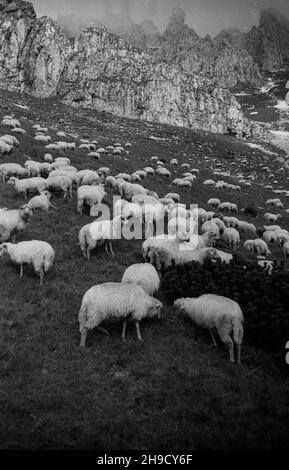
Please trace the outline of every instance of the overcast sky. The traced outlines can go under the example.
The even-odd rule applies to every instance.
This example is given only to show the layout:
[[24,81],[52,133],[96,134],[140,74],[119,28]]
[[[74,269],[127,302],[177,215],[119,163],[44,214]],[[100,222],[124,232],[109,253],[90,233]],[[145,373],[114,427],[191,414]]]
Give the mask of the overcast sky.
[[289,0],[48,0],[32,0],[38,16],[47,15],[56,18],[60,15],[71,14],[76,14],[83,17],[102,17],[105,11],[109,11],[128,13],[134,21],[139,22],[144,18],[151,18],[161,31],[167,23],[172,6],[181,6],[186,12],[186,22],[195,29],[199,35],[204,36],[208,33],[213,36],[219,33],[222,29],[230,27],[236,27],[244,31],[248,31],[254,24],[258,24],[260,9],[270,7],[278,8],[282,12],[289,18]]

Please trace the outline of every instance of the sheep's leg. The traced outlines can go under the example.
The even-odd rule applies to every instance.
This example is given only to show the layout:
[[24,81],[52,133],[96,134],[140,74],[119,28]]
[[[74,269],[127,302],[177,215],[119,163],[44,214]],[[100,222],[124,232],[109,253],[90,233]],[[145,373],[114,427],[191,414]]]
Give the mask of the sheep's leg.
[[105,251],[108,255],[108,243],[106,240],[105,245]]
[[20,267],[20,278],[24,277],[23,276],[23,264],[21,264]]
[[67,191],[64,192],[63,200],[65,200],[67,196]]
[[112,247],[112,243],[110,240],[108,243],[110,251],[113,256],[115,256],[115,254]]
[[40,284],[42,287],[43,284],[44,272],[42,268],[39,273],[40,277]]
[[107,331],[109,330],[107,330],[103,327],[102,326],[98,326],[97,329],[102,332],[108,336],[110,336],[110,333]]
[[135,323],[136,328],[137,336],[140,341],[142,341],[142,338],[140,332],[139,322],[137,320]]
[[209,332],[210,331],[211,338],[214,346],[216,347],[217,345],[214,335],[212,330],[210,328]]
[[223,333],[221,332],[219,332],[220,339],[229,347],[229,354],[230,362],[234,363],[235,362],[234,357],[233,342],[228,332],[224,331]]
[[127,320],[125,318],[123,321],[123,325],[122,334],[121,336],[123,341],[126,341],[126,336],[125,338],[127,324]]
[[241,365],[241,344],[237,344],[237,364]]
[[81,334],[80,347],[85,348],[85,344],[88,331],[85,327],[81,332]]

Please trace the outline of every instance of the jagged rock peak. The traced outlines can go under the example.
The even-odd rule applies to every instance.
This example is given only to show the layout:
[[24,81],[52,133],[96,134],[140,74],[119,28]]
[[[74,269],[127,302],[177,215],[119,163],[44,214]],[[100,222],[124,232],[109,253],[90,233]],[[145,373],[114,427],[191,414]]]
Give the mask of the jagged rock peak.
[[36,18],[36,14],[33,6],[32,3],[26,1],[20,0],[0,0],[0,15],[3,14],[16,14],[17,12],[22,13],[23,13],[27,16],[29,16],[32,18]]
[[185,22],[185,12],[179,7],[174,7],[172,10],[166,30],[168,32],[174,33],[177,34],[182,32],[184,28]]

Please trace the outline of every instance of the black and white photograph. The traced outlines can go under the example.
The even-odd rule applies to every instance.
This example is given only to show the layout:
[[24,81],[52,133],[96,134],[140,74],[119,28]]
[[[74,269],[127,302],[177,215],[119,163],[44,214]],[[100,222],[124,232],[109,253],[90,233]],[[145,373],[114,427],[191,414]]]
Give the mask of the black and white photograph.
[[289,0],[0,0],[0,451],[21,451],[82,451],[81,456],[91,455],[90,468],[106,465],[130,468],[137,464],[195,466],[195,451],[289,451]]

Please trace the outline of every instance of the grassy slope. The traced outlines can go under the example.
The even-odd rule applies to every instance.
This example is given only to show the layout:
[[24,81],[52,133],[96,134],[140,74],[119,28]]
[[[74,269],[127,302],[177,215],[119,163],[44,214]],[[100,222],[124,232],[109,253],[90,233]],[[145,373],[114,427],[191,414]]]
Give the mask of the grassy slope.
[[[144,340],[142,344],[137,341],[134,329],[130,327],[126,344],[120,340],[121,327],[119,323],[108,325],[111,338],[94,331],[89,334],[86,351],[80,350],[77,316],[83,294],[91,285],[107,281],[119,281],[126,267],[142,259],[140,252],[141,241],[119,241],[114,244],[115,259],[101,251],[94,254],[88,263],[81,256],[77,241],[78,229],[91,219],[86,214],[81,218],[75,214],[76,199],[74,194],[73,201],[54,200],[58,210],[46,214],[39,214],[32,220],[27,233],[18,239],[43,239],[51,243],[56,251],[55,267],[47,276],[43,287],[30,269],[26,267],[24,277],[20,282],[17,268],[4,258],[0,259],[0,286],[1,292],[0,319],[14,320],[11,329],[3,324],[0,330],[0,448],[56,448],[141,449],[261,448],[284,447],[288,444],[288,384],[271,363],[269,357],[244,343],[243,364],[240,368],[229,363],[227,353],[221,344],[217,350],[211,348],[208,334],[175,315],[171,307],[166,304],[162,321],[143,321],[141,328]],[[121,119],[102,113],[74,111],[52,100],[40,101],[0,91],[0,116],[14,112],[28,133],[19,137],[21,145],[10,158],[0,160],[25,163],[25,154],[40,160],[44,153],[43,146],[33,142],[31,125],[39,121],[48,125],[54,139],[56,130],[69,130],[81,137],[98,138],[101,146],[120,140],[133,142],[132,152],[127,159],[116,157],[104,157],[98,162],[88,159],[85,153],[78,151],[69,155],[78,168],[110,166],[113,173],[144,168],[154,154],[169,161],[174,156],[182,163],[187,161],[201,170],[199,179],[192,191],[180,191],[184,203],[198,203],[205,208],[208,198],[216,195],[216,190],[206,188],[200,183],[212,174],[209,166],[216,167],[218,161],[225,170],[236,159],[238,171],[254,174],[262,163],[277,169],[275,161],[268,162],[260,152],[252,152],[249,148],[232,138]],[[238,202],[241,207],[250,200],[261,206],[272,193],[255,184],[240,193],[219,191],[220,199]],[[17,207],[23,202],[8,185],[0,183],[0,206]],[[146,179],[144,184],[162,195],[176,188],[154,176]],[[250,164],[239,164],[241,155],[247,155]],[[12,102],[29,105],[30,110],[17,108]],[[278,186],[285,187],[287,175],[283,175]],[[235,158],[228,160],[228,150],[235,151]],[[10,130],[0,126],[0,136]],[[288,215],[281,224],[288,228]],[[266,179],[262,172],[258,171],[260,180]],[[149,139],[153,135],[164,140]]]

